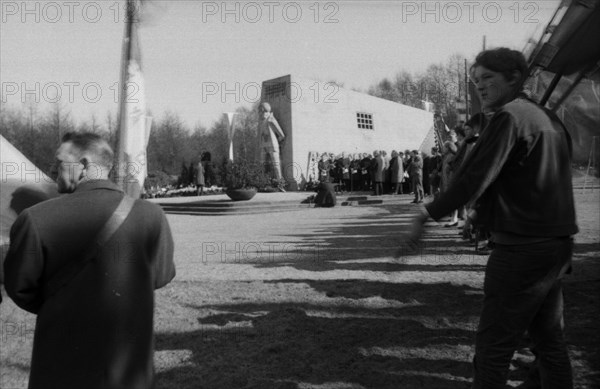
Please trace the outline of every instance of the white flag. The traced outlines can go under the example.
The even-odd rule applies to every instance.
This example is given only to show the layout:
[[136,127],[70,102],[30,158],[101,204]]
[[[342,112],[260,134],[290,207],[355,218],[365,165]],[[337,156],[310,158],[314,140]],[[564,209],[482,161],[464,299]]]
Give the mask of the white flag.
[[[151,118],[146,116],[146,107],[144,81],[142,72],[141,53],[137,29],[139,22],[139,17],[129,14],[125,31],[121,77],[119,120],[119,128],[116,173],[116,182],[127,194],[135,198],[139,197],[143,190],[144,181],[147,174],[147,163],[146,152],[151,126]],[[140,10],[139,6],[134,6],[134,0],[128,0],[128,11]]]
[[234,121],[234,117],[235,113],[231,112],[228,112],[223,114],[226,121],[228,134],[229,146],[229,160],[233,162],[234,157],[233,148],[233,139],[234,131],[233,127]]

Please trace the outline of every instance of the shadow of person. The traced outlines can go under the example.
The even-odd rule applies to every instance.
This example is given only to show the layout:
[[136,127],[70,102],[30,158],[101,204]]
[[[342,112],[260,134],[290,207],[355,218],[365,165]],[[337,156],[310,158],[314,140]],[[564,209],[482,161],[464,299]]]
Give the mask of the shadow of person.
[[6,182],[2,182],[0,202],[0,284],[4,283],[3,265],[9,246],[9,235],[10,229],[19,214],[31,206],[55,197],[59,196],[57,185],[53,183],[35,184],[24,184],[20,181],[12,180],[6,180]]
[[[237,389],[296,389],[304,387],[353,387],[387,389],[399,388],[462,389],[468,388],[471,363],[460,356],[471,341],[472,332],[455,328],[430,328],[410,318],[382,316],[370,310],[362,310],[351,317],[335,310],[327,317],[307,313],[322,309],[319,305],[273,304],[252,304],[248,305],[219,307],[222,313],[198,319],[202,325],[229,323],[223,327],[207,327],[186,333],[158,333],[156,339],[156,350],[161,353],[171,354],[168,365],[161,367],[157,375],[156,389],[178,388]],[[183,364],[173,356],[179,354],[189,354]],[[449,355],[447,350],[457,350],[457,355]],[[256,317],[253,312],[268,312]],[[446,351],[435,353],[438,346]],[[436,354],[428,356],[429,350]]]
[[23,210],[39,203],[58,196],[57,186],[53,184],[49,184],[47,185],[24,185],[19,187],[14,190],[10,204],[10,208],[15,211],[18,216]]

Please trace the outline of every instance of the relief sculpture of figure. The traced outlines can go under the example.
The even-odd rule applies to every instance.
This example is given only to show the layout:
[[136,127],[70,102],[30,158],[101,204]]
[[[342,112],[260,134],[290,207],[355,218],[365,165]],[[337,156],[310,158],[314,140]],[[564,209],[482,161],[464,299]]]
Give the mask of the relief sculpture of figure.
[[280,143],[285,139],[285,135],[273,114],[269,103],[264,102],[259,105],[258,148],[259,153],[258,160],[264,167],[266,171],[274,178],[279,181],[282,177],[280,157]]

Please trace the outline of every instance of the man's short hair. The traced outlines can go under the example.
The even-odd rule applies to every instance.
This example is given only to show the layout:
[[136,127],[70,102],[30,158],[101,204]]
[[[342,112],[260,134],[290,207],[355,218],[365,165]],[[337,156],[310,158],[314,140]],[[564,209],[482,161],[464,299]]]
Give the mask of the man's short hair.
[[502,73],[507,80],[512,80],[514,71],[520,72],[520,78],[518,81],[522,84],[523,80],[525,80],[528,74],[528,67],[527,62],[524,56],[521,52],[502,47],[497,49],[486,50],[479,53],[470,69],[471,75],[476,67],[481,66],[486,68],[492,71]]
[[68,132],[62,137],[61,142],[64,143],[70,142],[78,152],[78,156],[88,153],[93,156],[92,162],[107,168],[112,168],[113,165],[114,153],[112,149],[104,138],[98,134],[87,132]]

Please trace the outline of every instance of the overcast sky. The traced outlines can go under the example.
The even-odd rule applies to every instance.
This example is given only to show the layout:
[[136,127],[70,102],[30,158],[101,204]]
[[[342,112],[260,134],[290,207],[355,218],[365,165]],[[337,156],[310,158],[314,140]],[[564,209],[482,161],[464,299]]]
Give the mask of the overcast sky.
[[[558,0],[530,1],[449,1],[439,2],[385,1],[226,1],[150,1],[145,7],[140,30],[147,105],[157,119],[167,110],[177,112],[190,127],[198,123],[208,127],[224,113],[240,106],[249,106],[258,99],[258,86],[265,80],[289,74],[322,82],[321,89],[326,88],[325,81],[336,80],[346,87],[364,90],[385,77],[393,78],[398,71],[421,72],[431,63],[445,63],[452,53],[459,53],[471,60],[481,48],[484,34],[488,47],[507,46],[521,51],[529,37],[538,37],[557,6]],[[116,113],[125,2],[121,0],[84,1],[1,1],[0,33],[0,77],[2,85],[2,100],[17,108],[27,96],[40,101],[39,110],[47,110],[50,102],[59,101],[78,120],[89,119],[93,113],[102,122],[109,111]]]

